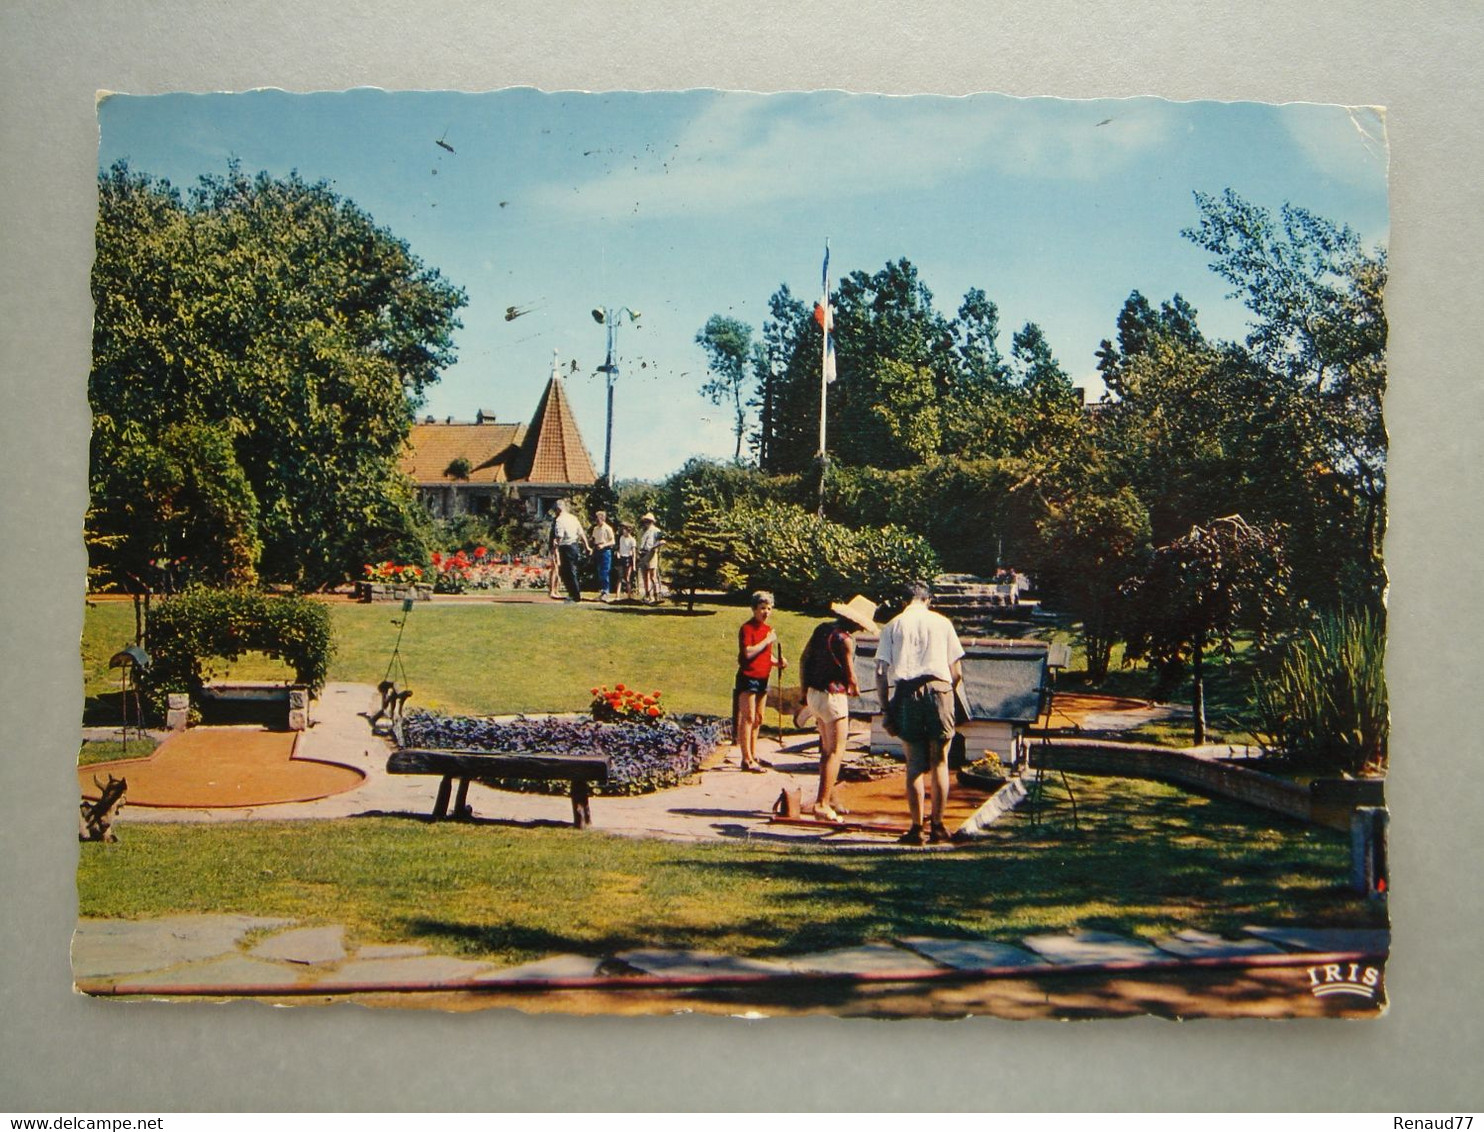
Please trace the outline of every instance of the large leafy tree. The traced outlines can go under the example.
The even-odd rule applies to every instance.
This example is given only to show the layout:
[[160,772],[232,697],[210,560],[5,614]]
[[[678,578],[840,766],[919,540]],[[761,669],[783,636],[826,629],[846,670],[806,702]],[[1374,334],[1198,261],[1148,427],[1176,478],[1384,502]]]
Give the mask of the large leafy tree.
[[1344,545],[1354,563],[1346,584],[1351,595],[1373,603],[1382,588],[1381,547],[1385,524],[1386,440],[1381,408],[1385,388],[1387,323],[1382,301],[1388,263],[1384,249],[1365,249],[1357,232],[1298,207],[1284,205],[1277,217],[1228,190],[1218,197],[1195,194],[1201,222],[1182,233],[1212,255],[1211,268],[1234,287],[1255,318],[1245,346],[1276,391],[1285,417],[1316,439],[1319,458],[1308,468],[1318,493],[1340,496],[1350,504],[1352,520]]
[[1100,683],[1108,674],[1112,649],[1122,630],[1120,603],[1121,588],[1141,568],[1150,535],[1149,513],[1135,493],[1126,487],[1106,493],[1078,492],[1050,505],[1037,526],[1037,538],[1030,566],[1036,574],[1044,597],[1081,623],[1088,678]]
[[[234,163],[225,175],[204,177],[189,195],[120,163],[102,174],[93,285],[96,307],[90,395],[94,416],[92,487],[99,527],[90,532],[99,570],[128,585],[124,559],[154,537],[147,523],[108,525],[118,513],[107,501],[129,496],[133,452],[159,446],[168,429],[187,424],[230,439],[219,478],[240,475],[256,503],[254,540],[262,546],[257,568],[264,578],[310,589],[342,580],[370,556],[404,552],[419,539],[419,515],[398,461],[422,393],[453,359],[452,336],[465,295],[420,262],[407,245],[326,185],[243,173]],[[211,551],[200,545],[182,549],[196,558]]]
[[[829,455],[834,463],[860,467],[907,468],[941,457],[995,458],[1015,453],[1022,445],[1029,392],[1019,383],[1024,376],[999,350],[999,310],[980,288],[970,289],[953,318],[936,309],[932,294],[909,259],[899,259],[874,272],[855,271],[845,274],[832,297],[838,378],[827,390]],[[784,286],[772,296],[754,362],[758,390],[760,467],[773,472],[809,472],[818,453],[822,333],[810,306],[800,301]],[[1038,375],[1049,366],[1065,380],[1042,337],[1029,346]]]

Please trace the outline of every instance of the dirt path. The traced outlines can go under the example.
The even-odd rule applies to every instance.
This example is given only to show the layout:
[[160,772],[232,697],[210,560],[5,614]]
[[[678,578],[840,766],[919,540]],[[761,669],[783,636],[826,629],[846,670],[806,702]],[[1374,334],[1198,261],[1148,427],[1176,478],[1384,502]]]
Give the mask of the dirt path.
[[95,777],[120,776],[128,781],[127,803],[131,805],[170,808],[234,808],[309,801],[352,790],[363,782],[366,776],[353,768],[296,757],[297,734],[244,727],[198,728],[169,736],[148,758],[96,764],[78,769],[78,777],[84,796],[96,796]]

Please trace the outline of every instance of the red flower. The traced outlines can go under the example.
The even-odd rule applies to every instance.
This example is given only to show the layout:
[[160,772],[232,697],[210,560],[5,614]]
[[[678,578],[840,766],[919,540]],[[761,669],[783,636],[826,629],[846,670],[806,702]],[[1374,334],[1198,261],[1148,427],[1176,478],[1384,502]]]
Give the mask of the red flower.
[[650,706],[647,711],[648,716],[652,718],[657,718],[661,713],[658,707]]
[[625,685],[621,683],[615,686],[615,691],[622,693],[622,692],[626,691]]
[[475,548],[475,558],[484,558],[487,554],[487,548],[483,546],[479,546]]

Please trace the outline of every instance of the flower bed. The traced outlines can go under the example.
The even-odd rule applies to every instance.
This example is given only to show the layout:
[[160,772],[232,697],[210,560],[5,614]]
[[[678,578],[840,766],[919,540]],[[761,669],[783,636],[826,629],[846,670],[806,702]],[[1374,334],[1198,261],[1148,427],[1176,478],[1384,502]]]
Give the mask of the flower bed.
[[[579,754],[606,754],[611,761],[608,782],[594,785],[593,793],[601,797],[643,794],[679,785],[696,773],[702,761],[714,751],[723,738],[725,721],[713,717],[690,716],[643,722],[601,723],[586,717],[520,717],[510,720],[445,715],[422,710],[409,713],[403,725],[403,743],[410,747],[496,752],[557,752]],[[500,778],[486,783],[495,788],[528,793],[568,794],[570,783]]]
[[473,590],[496,590],[546,587],[549,582],[549,560],[537,557],[515,558],[508,562],[498,560],[483,547],[476,547],[472,553],[460,550],[448,555],[435,552],[432,557],[436,591],[440,593],[463,593]]

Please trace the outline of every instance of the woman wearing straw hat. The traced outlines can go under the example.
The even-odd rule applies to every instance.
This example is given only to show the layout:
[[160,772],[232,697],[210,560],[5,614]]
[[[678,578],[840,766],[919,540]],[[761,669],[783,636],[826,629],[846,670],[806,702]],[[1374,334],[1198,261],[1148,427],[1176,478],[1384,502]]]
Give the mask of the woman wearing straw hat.
[[849,728],[849,698],[860,694],[854,670],[855,646],[853,632],[878,633],[879,629],[874,619],[877,606],[860,594],[848,602],[831,604],[836,619],[817,626],[803,652],[800,667],[805,704],[795,719],[800,725],[814,719],[819,732],[821,757],[817,798],[812,811],[817,819],[833,822],[841,821],[830,801],[844,757]]

